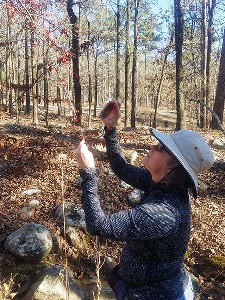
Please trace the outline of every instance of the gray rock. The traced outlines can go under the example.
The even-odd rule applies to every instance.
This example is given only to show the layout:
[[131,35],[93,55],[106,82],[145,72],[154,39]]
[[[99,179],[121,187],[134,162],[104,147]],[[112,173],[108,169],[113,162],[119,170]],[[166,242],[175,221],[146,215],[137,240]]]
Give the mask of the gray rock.
[[4,244],[5,248],[11,252],[12,254],[26,262],[39,262],[48,255],[52,248],[52,238],[49,230],[44,226],[40,224],[30,223],[24,225],[14,232],[9,235],[6,239]]
[[131,150],[123,149],[123,153],[126,159],[129,163],[134,164],[135,160],[136,160],[138,155],[136,151],[135,150]]
[[55,213],[58,220],[63,223],[64,217],[65,214],[66,225],[69,226],[85,229],[86,231],[85,215],[84,210],[75,205],[73,202],[65,202],[64,207],[64,212],[63,209],[63,204],[62,204],[57,208]]
[[220,159],[220,160],[214,163],[213,168],[218,169],[225,170],[225,161],[222,159]]
[[[102,287],[101,290],[99,297],[99,300],[115,300],[117,299],[114,292],[113,292],[111,288],[107,287]],[[94,300],[97,298],[91,297],[90,296],[90,300]]]
[[86,234],[84,233],[79,229],[75,227],[66,226],[66,232],[67,240],[71,245],[76,247],[76,249],[81,249],[82,251],[88,247],[88,238]]
[[106,147],[101,144],[98,144],[94,145],[91,149],[92,154],[93,152],[94,157],[100,160],[105,160],[107,159],[106,148]]
[[68,276],[68,289],[66,286],[66,273],[64,268],[58,265],[51,267],[45,269],[40,272],[35,282],[31,286],[24,298],[24,300],[41,300],[45,299],[52,300],[65,300],[68,291],[68,300],[85,300],[84,293],[77,283],[72,280],[71,276]]
[[200,180],[199,179],[198,184],[199,191],[206,191],[208,189],[209,185],[206,183]]
[[21,194],[21,196],[30,196],[41,192],[41,190],[37,189],[30,189],[23,191]]
[[128,199],[129,203],[133,206],[135,206],[140,202],[141,198],[141,191],[139,190],[135,190],[133,191],[128,195]]
[[28,207],[30,208],[34,208],[40,205],[40,201],[38,199],[34,199],[32,200],[28,203]]
[[24,216],[25,217],[29,217],[33,216],[36,210],[40,204],[40,201],[36,199],[34,199],[30,201],[27,206],[23,207],[21,210],[21,211]]
[[225,149],[225,138],[217,138],[213,141],[212,146],[213,148],[220,149]]

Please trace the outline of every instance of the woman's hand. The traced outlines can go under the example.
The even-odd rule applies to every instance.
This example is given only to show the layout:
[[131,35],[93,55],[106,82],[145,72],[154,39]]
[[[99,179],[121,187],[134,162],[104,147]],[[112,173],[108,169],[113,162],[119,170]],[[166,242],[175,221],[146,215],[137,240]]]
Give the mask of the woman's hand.
[[105,115],[104,113],[104,109],[101,115],[101,119],[104,124],[106,125],[109,130],[113,129],[113,128],[116,124],[121,115],[120,110],[120,106],[121,106],[120,102],[116,100],[113,100],[109,102],[106,107],[106,112],[108,109],[108,111]]
[[95,163],[94,160],[93,155],[88,149],[87,145],[86,145],[84,140],[82,140],[79,144],[76,151],[76,156],[77,162],[80,168],[85,168],[90,167],[94,168],[95,167]]

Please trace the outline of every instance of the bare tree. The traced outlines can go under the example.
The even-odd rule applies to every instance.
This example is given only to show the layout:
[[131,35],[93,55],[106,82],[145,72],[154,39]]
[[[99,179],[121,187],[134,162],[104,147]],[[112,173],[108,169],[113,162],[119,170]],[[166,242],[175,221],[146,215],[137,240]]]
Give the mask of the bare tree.
[[98,49],[98,45],[95,49],[94,54],[94,116],[98,115],[97,114],[98,98],[98,54],[99,56]]
[[120,0],[117,0],[117,43],[116,60],[116,99],[119,99],[120,97],[120,87],[121,83],[120,72],[120,29],[121,25],[120,14],[121,9],[120,8]]
[[44,88],[44,98],[45,114],[45,118],[46,126],[48,126],[48,122],[49,108],[48,93],[49,95],[49,78],[47,70],[48,53],[48,49],[46,50],[45,51],[45,46],[43,43],[43,64],[44,72],[43,76],[44,84],[43,82]]
[[[223,124],[224,107],[225,95],[225,30],[224,28],[223,43],[221,53],[220,64],[218,76],[216,92],[215,100],[213,110],[215,112],[219,119],[222,124]],[[212,118],[211,127],[213,129],[219,129],[219,127],[218,123],[214,117]]]
[[25,112],[26,114],[30,114],[30,87],[29,64],[29,60],[28,43],[29,36],[28,33],[29,33],[28,29],[28,25],[26,23],[25,32],[25,46],[24,44],[25,50],[25,73],[26,91],[26,105]]
[[10,17],[9,11],[7,8],[7,20],[8,18],[7,27],[7,34],[6,52],[7,52],[6,59],[6,86],[8,87],[6,90],[6,104],[8,105],[10,113],[10,116],[12,116],[12,86],[11,88],[12,80],[12,46],[11,48],[12,42],[12,37],[11,26],[9,21]]
[[[87,51],[87,59],[88,75],[88,99],[89,107],[89,111],[88,126],[92,125],[91,124],[91,111],[92,95],[92,84],[90,68],[90,50],[88,46]],[[88,20],[88,39],[90,42],[90,23]]]
[[182,67],[182,59],[183,37],[183,32],[184,22],[182,4],[183,0],[174,0],[174,6],[175,28],[175,38],[176,60],[176,103],[177,115],[176,130],[179,130],[185,127],[184,110],[184,103],[181,94],[180,90],[182,79],[183,68]]
[[[201,92],[202,98],[204,103],[206,103],[206,55],[207,51],[206,46],[207,48],[206,37],[206,26],[207,28],[206,21],[206,0],[202,0],[202,4],[201,15],[202,13],[201,22]],[[204,128],[206,119],[205,112],[206,112],[205,107],[201,105],[200,108],[200,128]]]
[[81,93],[80,77],[79,72],[79,20],[78,16],[76,16],[73,10],[74,3],[73,0],[67,0],[67,11],[70,21],[72,25],[72,48],[73,54],[72,58],[73,66],[73,80],[74,84],[75,104],[76,120],[75,124],[80,126],[82,122],[81,118],[82,114]]
[[[214,37],[213,30],[213,24],[215,8],[216,4],[216,0],[212,0],[211,5],[210,7],[210,2],[209,0],[208,7],[208,19],[207,38],[208,36],[207,45],[207,52],[206,71],[206,104],[210,104],[209,103],[211,99],[211,73],[212,57],[212,53],[213,35]],[[209,120],[207,113],[208,115],[208,111],[207,109],[206,118],[206,125],[208,125],[208,118]]]
[[34,41],[34,32],[35,31],[31,30],[31,64],[32,82],[32,90],[33,114],[33,122],[34,124],[38,124],[38,111],[37,94],[37,87],[36,89],[37,82],[36,77],[37,79],[37,73],[34,71],[38,69],[36,68],[35,70],[34,65],[34,57],[35,57],[34,53],[34,49],[33,45]]
[[136,100],[137,94],[137,54],[138,36],[138,12],[139,8],[140,0],[135,0],[135,8],[134,27],[134,35],[133,52],[133,56],[132,75],[132,96],[131,101],[132,105],[131,110],[131,128],[135,128],[135,110],[137,99]]
[[125,60],[125,127],[129,126],[128,125],[128,107],[129,89],[129,78],[130,60],[130,0],[127,0],[127,10],[126,29],[126,41]]

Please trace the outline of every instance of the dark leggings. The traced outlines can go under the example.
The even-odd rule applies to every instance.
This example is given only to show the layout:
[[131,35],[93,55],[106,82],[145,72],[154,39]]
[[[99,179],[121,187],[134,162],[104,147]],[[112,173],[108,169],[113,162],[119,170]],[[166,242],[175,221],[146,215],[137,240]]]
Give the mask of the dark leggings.
[[117,300],[125,300],[125,296],[126,286],[125,282],[123,281],[118,272],[118,264],[111,272],[108,276],[107,278],[107,282],[114,292],[117,298]]

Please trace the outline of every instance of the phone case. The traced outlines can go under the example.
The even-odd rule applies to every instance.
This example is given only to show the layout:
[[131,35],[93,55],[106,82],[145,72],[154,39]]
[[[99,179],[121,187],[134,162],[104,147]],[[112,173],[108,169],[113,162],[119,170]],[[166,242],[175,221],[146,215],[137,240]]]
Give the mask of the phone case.
[[99,117],[107,118],[111,112],[115,104],[115,103],[110,102],[112,101],[107,101],[103,106],[100,112]]

